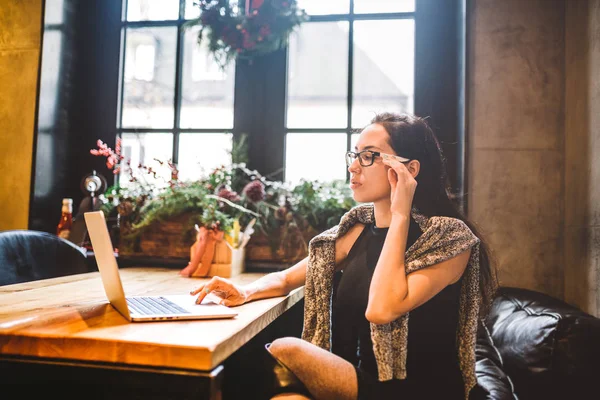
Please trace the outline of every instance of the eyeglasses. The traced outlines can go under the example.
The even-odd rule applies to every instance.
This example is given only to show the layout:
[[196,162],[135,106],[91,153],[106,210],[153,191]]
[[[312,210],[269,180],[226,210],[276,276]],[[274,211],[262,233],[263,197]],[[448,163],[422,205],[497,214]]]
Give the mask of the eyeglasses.
[[409,159],[394,155],[368,150],[364,150],[359,153],[348,151],[345,156],[347,166],[351,166],[351,165],[357,157],[361,166],[366,167],[370,166],[374,163],[375,157],[379,156],[385,159],[393,159],[397,160],[402,163],[405,163],[411,161]]

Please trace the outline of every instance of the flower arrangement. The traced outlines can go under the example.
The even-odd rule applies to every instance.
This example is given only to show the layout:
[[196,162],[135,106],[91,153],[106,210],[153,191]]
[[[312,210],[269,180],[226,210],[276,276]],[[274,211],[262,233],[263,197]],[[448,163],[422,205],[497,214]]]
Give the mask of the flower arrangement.
[[[342,215],[355,205],[351,192],[345,182],[339,181],[328,182],[304,181],[295,186],[277,181],[270,181],[255,170],[247,169],[245,162],[236,162],[216,168],[203,178],[193,181],[179,180],[177,167],[170,160],[158,162],[160,166],[167,169],[166,173],[140,164],[135,168],[119,154],[120,141],[114,151],[101,142],[97,142],[98,148],[90,151],[92,155],[107,157],[107,168],[127,174],[130,185],[124,188],[117,185],[107,191],[106,214],[118,216],[120,227],[120,252],[139,252],[139,239],[147,232],[163,222],[176,220],[180,216],[185,215],[177,229],[182,235],[180,239],[182,243],[190,243],[200,227],[209,232],[224,232],[226,240],[235,247],[231,241],[240,230],[254,223],[255,234],[248,244],[249,247],[263,245],[271,249],[269,254],[262,253],[266,259],[283,262],[293,262],[307,255],[309,240],[316,234],[338,223]],[[244,161],[245,134],[234,142],[231,161]],[[171,173],[171,179],[160,185],[150,185],[144,176],[159,177]]]
[[199,25],[198,43],[207,42],[209,50],[220,67],[224,69],[233,59],[238,58],[250,60],[254,57],[272,52],[286,46],[291,32],[308,18],[306,12],[297,6],[297,0],[248,0],[244,1],[245,9],[241,10],[229,0],[200,0],[194,4],[200,8],[200,14],[198,18],[189,22],[186,26]]

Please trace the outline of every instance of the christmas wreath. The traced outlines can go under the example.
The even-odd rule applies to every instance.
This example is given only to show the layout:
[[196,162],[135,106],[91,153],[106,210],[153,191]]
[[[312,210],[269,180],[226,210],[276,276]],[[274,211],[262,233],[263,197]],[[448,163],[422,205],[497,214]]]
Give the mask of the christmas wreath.
[[200,9],[200,16],[189,24],[200,26],[197,40],[199,45],[207,41],[208,49],[219,66],[224,69],[232,60],[238,58],[250,60],[256,56],[270,53],[286,46],[291,32],[308,18],[305,11],[297,6],[297,0],[247,0],[242,2],[244,9],[235,5],[236,1],[226,0],[199,0],[195,3]]

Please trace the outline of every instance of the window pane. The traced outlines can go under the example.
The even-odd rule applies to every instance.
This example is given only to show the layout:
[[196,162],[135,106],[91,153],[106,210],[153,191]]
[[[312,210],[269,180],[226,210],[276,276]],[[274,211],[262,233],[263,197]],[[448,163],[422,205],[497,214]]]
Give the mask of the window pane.
[[219,133],[212,134],[202,133],[187,133],[180,134],[179,147],[179,161],[178,166],[180,173],[179,175],[181,180],[195,180],[207,175],[215,168],[224,165],[231,165],[232,135]]
[[157,20],[174,20],[179,18],[179,0],[127,0],[127,20],[130,21]]
[[64,0],[46,0],[45,5],[45,9],[44,24],[62,24],[64,21]]
[[127,29],[125,63],[123,110],[123,127],[166,128],[173,128],[174,112],[175,58],[176,52],[177,29],[173,27],[143,28]]
[[349,14],[349,0],[298,0],[297,3],[300,8],[304,8],[306,12],[310,15],[340,14]]
[[235,63],[231,63],[224,71],[214,62],[204,43],[201,48],[196,41],[199,28],[195,27],[186,31],[185,36],[185,43],[182,80],[182,105],[180,121],[181,128],[233,128],[233,120],[234,90],[235,76]]
[[200,14],[200,10],[198,6],[195,3],[199,2],[197,0],[186,0],[185,7],[185,14],[184,14],[186,19],[193,19],[198,18]]
[[345,158],[347,134],[341,133],[328,134],[322,133],[287,133],[286,141],[285,180],[294,184],[299,183],[300,179],[310,180],[329,181],[336,179],[346,180]]
[[38,113],[38,125],[40,130],[45,130],[50,129],[56,124],[60,124],[60,115],[59,111],[63,100],[63,89],[60,87],[67,84],[63,81],[65,77],[61,72],[61,62],[64,56],[62,52],[63,48],[63,42],[65,35],[61,30],[45,30],[43,36],[42,56],[44,65],[41,71],[41,83],[42,90],[39,91],[40,100],[40,104],[44,104],[44,107],[40,107]]
[[358,134],[352,134],[351,137],[351,146],[350,150],[353,151],[355,150],[355,147],[358,141],[360,134],[356,133]]
[[[123,187],[130,187],[133,185],[130,181],[131,175],[142,182],[146,182],[151,185],[155,185],[159,187],[166,186],[171,177],[171,172],[166,162],[172,159],[173,137],[172,133],[123,133],[122,138],[121,153],[124,157],[123,163],[131,159],[131,166],[132,174],[127,171],[124,167],[120,174],[119,184]],[[140,165],[152,168],[156,173],[156,179],[152,173],[148,173],[146,169],[140,167]],[[163,161],[162,166],[156,159]]]
[[37,140],[36,157],[36,165],[43,165],[45,168],[35,168],[35,173],[36,191],[35,195],[41,198],[51,195],[54,188],[61,183],[55,181],[58,181],[60,175],[56,173],[57,153],[56,139],[53,133],[38,132],[36,140]]
[[[354,52],[354,59],[352,127],[360,128],[366,125],[377,112],[413,112],[414,86],[414,20],[389,20],[385,21],[355,21]],[[394,44],[392,49],[389,44],[392,40]]]
[[415,12],[415,0],[354,0],[354,13],[379,13],[402,12]]
[[298,32],[290,37],[289,56],[287,127],[292,128],[345,128],[347,124],[347,93],[348,71],[348,22],[321,22],[319,23],[305,23]]

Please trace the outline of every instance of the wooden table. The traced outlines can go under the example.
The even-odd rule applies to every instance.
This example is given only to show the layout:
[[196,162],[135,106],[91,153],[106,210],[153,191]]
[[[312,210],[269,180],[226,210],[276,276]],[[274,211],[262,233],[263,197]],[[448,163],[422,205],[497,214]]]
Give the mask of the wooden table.
[[[251,302],[238,307],[239,315],[234,319],[130,323],[108,304],[98,271],[84,274],[0,287],[0,383],[18,385],[21,391],[31,388],[34,383],[43,384],[46,390],[55,390],[64,397],[68,388],[76,398],[79,390],[86,390],[84,398],[175,398],[199,398],[216,399],[227,398],[228,386],[233,397],[235,382],[240,383],[246,375],[250,377],[256,368],[246,374],[245,369],[253,365],[249,360],[263,350],[264,342],[289,333],[285,330],[295,323],[297,334],[304,290],[300,287],[286,296]],[[152,268],[121,268],[121,276],[126,295],[178,294],[187,293],[206,279],[181,278],[176,269]],[[264,275],[260,273],[246,273],[231,279],[240,284],[248,283]],[[292,307],[296,309],[293,321],[285,320]],[[253,340],[260,338],[252,350],[246,349]],[[280,319],[284,325],[277,331],[277,323]]]

